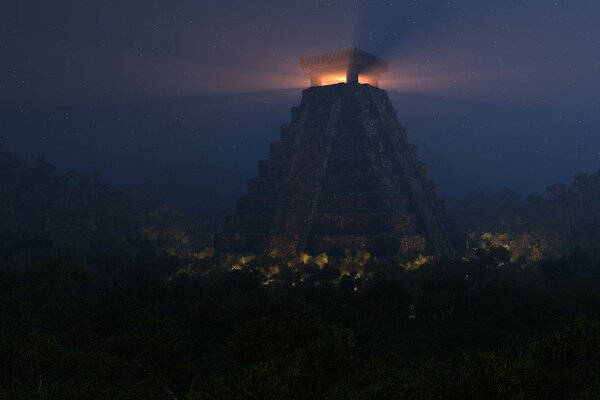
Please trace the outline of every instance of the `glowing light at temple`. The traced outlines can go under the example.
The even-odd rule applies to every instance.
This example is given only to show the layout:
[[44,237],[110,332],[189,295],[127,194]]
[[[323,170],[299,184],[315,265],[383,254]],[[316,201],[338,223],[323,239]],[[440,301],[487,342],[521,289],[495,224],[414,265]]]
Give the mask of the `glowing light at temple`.
[[[328,75],[323,75],[319,78],[321,78],[321,84],[322,86],[335,84],[342,83],[346,83],[347,78],[346,75],[332,74],[326,74]],[[315,86],[317,85],[312,85]]]
[[366,83],[378,87],[381,73],[387,72],[389,68],[388,62],[355,47],[353,49],[318,55],[309,57],[301,58],[300,63],[301,68],[307,72],[310,78],[311,86],[322,86],[340,83]]

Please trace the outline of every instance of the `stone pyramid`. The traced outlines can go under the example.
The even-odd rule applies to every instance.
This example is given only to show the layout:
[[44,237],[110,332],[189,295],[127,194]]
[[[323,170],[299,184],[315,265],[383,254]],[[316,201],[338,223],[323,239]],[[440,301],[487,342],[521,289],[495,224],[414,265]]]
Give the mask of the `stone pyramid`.
[[226,219],[224,232],[215,235],[214,245],[217,252],[285,254],[296,252],[343,254],[345,250],[367,251],[377,255],[418,253],[449,256],[453,251],[440,219],[432,183],[426,179],[424,166],[416,159],[414,147],[407,142],[406,129],[401,126],[386,92],[369,84],[341,83],[332,85],[312,87],[303,91],[301,105],[292,109],[291,123],[282,126],[280,140],[270,144],[270,158],[259,162],[259,176],[248,181],[248,194],[237,200],[235,213]]

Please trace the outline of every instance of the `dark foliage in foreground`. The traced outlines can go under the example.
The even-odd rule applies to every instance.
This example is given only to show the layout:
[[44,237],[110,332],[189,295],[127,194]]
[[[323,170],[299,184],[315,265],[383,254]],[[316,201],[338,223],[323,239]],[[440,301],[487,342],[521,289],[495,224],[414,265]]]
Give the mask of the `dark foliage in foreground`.
[[569,184],[558,183],[548,187],[544,196],[536,193],[524,197],[508,188],[491,196],[479,191],[474,191],[457,205],[455,209],[461,230],[471,234],[472,239],[476,239],[483,233],[491,234],[499,242],[510,245],[514,254],[538,261],[545,258],[561,255],[577,246],[600,258],[600,170],[591,174],[578,173]]
[[[181,215],[165,207],[155,207],[126,192],[109,187],[95,178],[78,174],[54,175],[49,164],[40,159],[34,168],[0,152],[0,204],[0,399],[400,399],[592,399],[600,397],[600,265],[591,244],[597,239],[598,175],[577,178],[571,186],[548,198],[508,201],[503,196],[470,202],[470,217],[458,221],[470,229],[479,245],[458,259],[376,259],[363,252],[336,259],[302,254],[285,259],[258,257],[211,256],[209,252],[197,252],[201,230]],[[561,238],[557,226],[564,226],[569,234]],[[548,257],[559,250],[564,256]]]
[[156,242],[126,242],[95,256],[62,255],[31,261],[18,255],[31,253],[40,244],[34,240],[9,238],[20,243],[18,252],[4,248],[0,264],[0,395],[12,399],[241,399],[446,398],[593,398],[600,391],[600,325],[593,321],[600,320],[600,266],[579,250],[569,256],[525,268],[506,261],[511,257],[504,248],[479,250],[466,259],[430,262],[408,271],[400,267],[397,260],[381,260],[353,255],[324,264],[313,258],[294,260],[255,259],[251,261],[226,258],[182,259],[165,253]]

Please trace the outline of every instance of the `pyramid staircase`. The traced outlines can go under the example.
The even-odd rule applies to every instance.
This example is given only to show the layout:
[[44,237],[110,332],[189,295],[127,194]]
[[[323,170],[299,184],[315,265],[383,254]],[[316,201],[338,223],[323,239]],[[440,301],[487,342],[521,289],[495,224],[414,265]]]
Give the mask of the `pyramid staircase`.
[[426,253],[440,255],[452,255],[452,249],[438,216],[437,203],[432,183],[426,179],[424,165],[416,160],[414,147],[406,141],[406,130],[398,123],[396,114],[385,91],[366,84],[341,84],[304,89],[301,105],[292,109],[291,123],[281,127],[281,140],[270,144],[270,158],[259,162],[259,176],[248,181],[248,194],[238,199],[235,213],[227,217],[224,232],[215,235],[215,248],[217,252],[285,254],[302,251],[313,253],[342,254],[346,249],[367,251],[377,255]]

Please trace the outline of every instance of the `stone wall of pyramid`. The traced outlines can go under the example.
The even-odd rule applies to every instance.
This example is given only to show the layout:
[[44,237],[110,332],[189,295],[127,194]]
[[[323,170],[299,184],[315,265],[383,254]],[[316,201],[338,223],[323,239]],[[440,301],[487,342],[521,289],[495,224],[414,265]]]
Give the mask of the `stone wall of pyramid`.
[[248,194],[237,200],[235,213],[227,218],[224,232],[215,236],[215,251],[240,253],[265,252],[275,255],[302,251],[314,253],[342,254],[346,249],[368,251],[375,254],[398,254],[415,253],[450,254],[452,250],[438,218],[432,186],[425,176],[423,165],[416,160],[414,149],[406,140],[406,131],[398,123],[395,112],[385,91],[364,84],[341,84],[305,89],[301,105],[292,109],[292,123],[282,126],[280,141],[271,143],[269,160],[259,161],[259,176],[248,181]]

